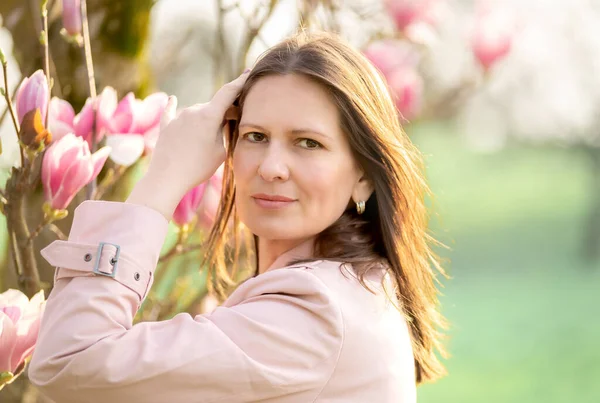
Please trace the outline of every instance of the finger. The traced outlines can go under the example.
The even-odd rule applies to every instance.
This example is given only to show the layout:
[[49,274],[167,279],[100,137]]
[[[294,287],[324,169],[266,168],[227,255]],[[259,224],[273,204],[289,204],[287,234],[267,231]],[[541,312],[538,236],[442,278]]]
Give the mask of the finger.
[[160,124],[160,128],[161,130],[168,125],[169,122],[173,120],[176,116],[177,104],[177,97],[173,95],[169,97],[167,104],[163,113],[161,117]]
[[211,101],[211,105],[219,110],[224,115],[226,111],[233,103],[239,94],[249,75],[250,69],[248,69],[236,79],[221,87],[213,97]]

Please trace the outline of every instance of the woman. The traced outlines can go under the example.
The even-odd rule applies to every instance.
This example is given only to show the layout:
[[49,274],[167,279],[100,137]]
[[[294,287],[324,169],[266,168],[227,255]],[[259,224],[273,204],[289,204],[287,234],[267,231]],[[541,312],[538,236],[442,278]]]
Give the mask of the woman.
[[[421,156],[402,131],[393,102],[379,74],[361,54],[331,36],[300,34],[269,50],[253,69],[220,89],[209,103],[188,108],[175,117],[175,99],[169,101],[156,148],[146,176],[135,186],[126,203],[87,201],[78,206],[68,241],[56,241],[41,252],[57,270],[29,372],[31,380],[56,402],[347,402],[416,402],[416,383],[438,378],[444,371],[434,352],[443,353],[437,329],[441,324],[431,264],[439,269],[428,243]],[[225,159],[224,191],[216,223],[208,240],[209,259],[217,273],[224,274],[225,236],[232,218],[239,219],[256,240],[256,275],[241,284],[215,312],[194,317],[183,313],[168,321],[132,324],[132,319],[151,286],[152,276],[172,213],[182,196],[192,187],[207,179]],[[234,102],[238,107],[238,125],[223,138],[221,127]]]

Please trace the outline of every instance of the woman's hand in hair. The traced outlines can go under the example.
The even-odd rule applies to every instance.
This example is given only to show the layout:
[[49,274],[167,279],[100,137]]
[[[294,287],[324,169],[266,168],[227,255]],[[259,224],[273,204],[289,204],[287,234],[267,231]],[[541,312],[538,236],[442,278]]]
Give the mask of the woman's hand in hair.
[[160,134],[146,174],[135,186],[127,202],[146,205],[158,210],[169,219],[180,200],[189,190],[208,179],[225,160],[224,136],[223,132],[226,114],[239,94],[248,76],[246,71],[241,76],[225,85],[217,91],[210,102],[191,106],[176,113],[177,101],[175,97],[171,96],[161,120]]

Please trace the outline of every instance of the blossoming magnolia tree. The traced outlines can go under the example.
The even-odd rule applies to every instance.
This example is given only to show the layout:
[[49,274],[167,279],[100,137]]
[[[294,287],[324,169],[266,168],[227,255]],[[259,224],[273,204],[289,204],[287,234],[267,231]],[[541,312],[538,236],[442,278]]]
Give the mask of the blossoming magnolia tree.
[[[167,93],[157,91],[140,99],[132,92],[122,94],[108,85],[97,93],[90,47],[86,0],[62,0],[63,37],[74,47],[84,52],[90,96],[79,110],[62,97],[50,69],[46,3],[41,4],[42,43],[45,47],[44,65],[24,79],[15,95],[11,95],[7,83],[7,59],[0,53],[4,76],[3,96],[19,142],[19,158],[0,194],[0,207],[6,217],[11,265],[17,274],[15,288],[0,294],[0,387],[14,380],[22,372],[35,344],[44,297],[52,285],[41,281],[35,239],[42,233],[65,239],[59,224],[77,204],[86,199],[101,200],[116,189],[131,186],[125,179],[129,170],[141,166],[151,156],[159,134],[159,122],[167,101]],[[360,46],[388,83],[401,119],[408,125],[411,120],[419,119],[431,100],[426,99],[427,84],[420,71],[421,61],[436,33],[436,27],[441,18],[449,18],[449,9],[443,0],[386,0],[376,7],[351,4],[346,9],[331,1],[299,1],[296,14],[305,27],[333,30],[345,35],[341,17],[349,12],[362,21],[371,21],[377,29],[366,31]],[[201,183],[182,198],[173,215],[172,235],[160,259],[152,291],[138,313],[136,320],[159,320],[184,311],[197,314],[216,304],[207,268],[191,263],[201,258],[203,237],[213,224],[222,189],[222,171],[221,167],[206,183]],[[225,79],[235,76],[252,60],[247,60],[250,49],[256,41],[263,42],[262,29],[280,2],[272,0],[266,4],[256,1],[254,12],[248,14],[239,2],[219,2],[219,20],[215,34],[222,46],[226,39],[223,21],[228,14],[235,13],[246,22],[247,30],[242,33],[242,47],[230,54],[226,45],[212,53],[216,70],[232,72]],[[481,71],[489,72],[510,50],[511,35],[488,32],[488,25],[482,23],[469,45]],[[43,212],[41,221],[32,226],[26,218],[33,209]],[[36,193],[41,193],[41,200],[37,205],[31,201]]]

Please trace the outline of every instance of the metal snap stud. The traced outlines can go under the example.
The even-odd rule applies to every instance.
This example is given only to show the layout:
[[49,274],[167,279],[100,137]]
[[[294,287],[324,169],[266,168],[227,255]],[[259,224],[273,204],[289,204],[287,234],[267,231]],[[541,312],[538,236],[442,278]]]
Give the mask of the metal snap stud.
[[137,271],[134,275],[134,280],[139,281],[140,277],[140,275]]
[[117,262],[117,260],[114,256],[113,258],[111,258],[110,263],[113,267]]
[[85,253],[84,259],[87,263],[88,262],[92,260],[92,254],[88,253],[86,255]]

